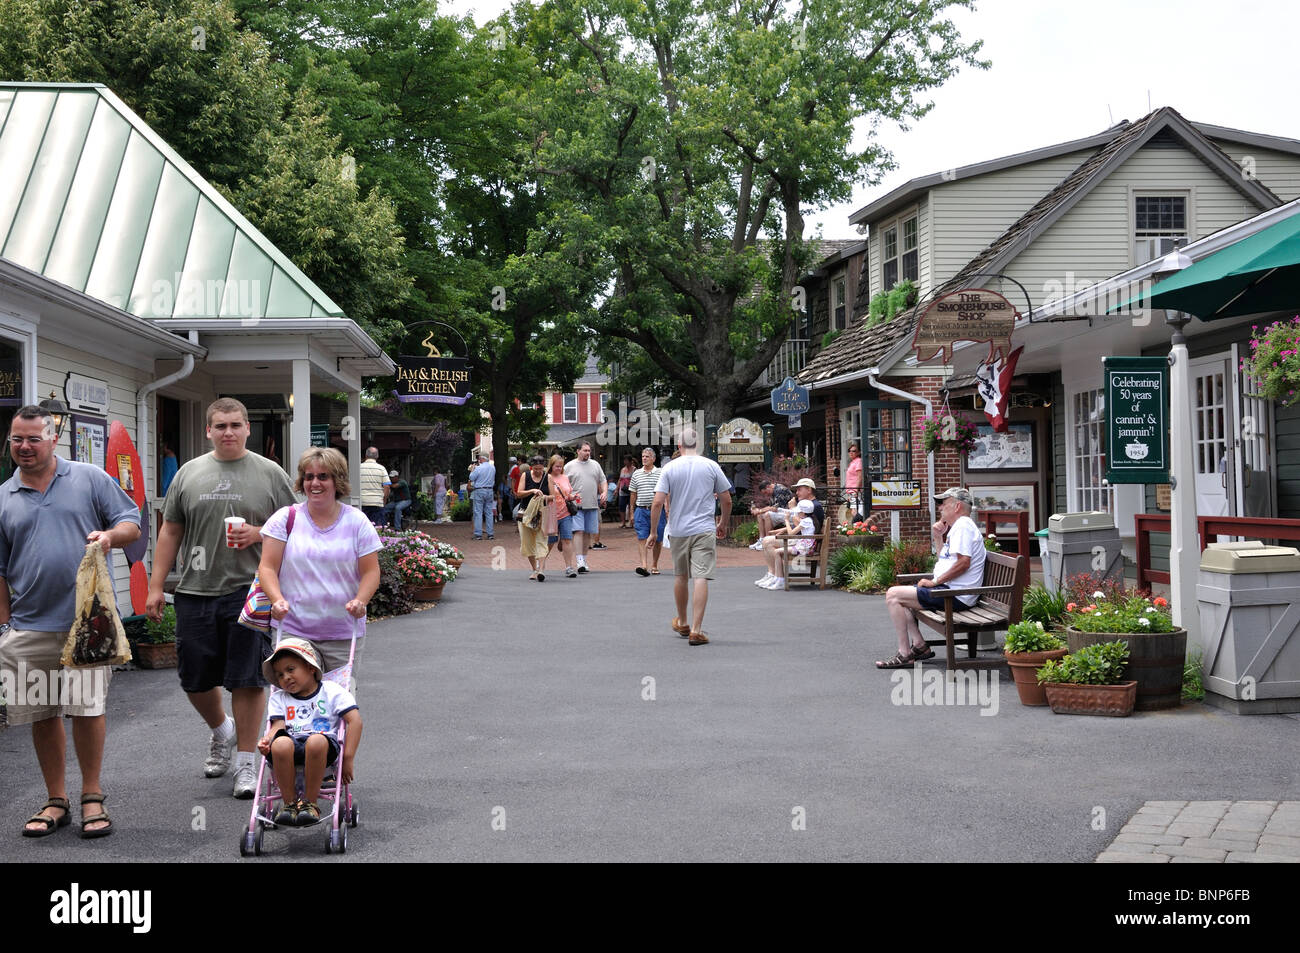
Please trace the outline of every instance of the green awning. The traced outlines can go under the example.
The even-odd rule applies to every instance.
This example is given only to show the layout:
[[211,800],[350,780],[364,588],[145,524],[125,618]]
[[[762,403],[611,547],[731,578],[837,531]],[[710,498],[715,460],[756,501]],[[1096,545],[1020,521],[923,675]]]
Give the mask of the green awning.
[[1251,314],[1300,309],[1300,214],[1296,214],[1199,261],[1155,285],[1148,294],[1138,295],[1110,311],[1129,311],[1139,306],[1187,312],[1207,321]]

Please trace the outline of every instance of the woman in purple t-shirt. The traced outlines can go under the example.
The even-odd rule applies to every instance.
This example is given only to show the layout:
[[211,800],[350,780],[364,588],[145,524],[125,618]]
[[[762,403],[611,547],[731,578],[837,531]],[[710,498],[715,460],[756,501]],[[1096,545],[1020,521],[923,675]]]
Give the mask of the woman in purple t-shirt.
[[358,510],[339,501],[350,493],[346,459],[336,449],[312,447],[300,456],[295,491],[306,496],[307,502],[278,510],[262,528],[263,545],[258,577],[271,603],[272,618],[279,622],[282,635],[309,639],[317,649],[327,672],[347,663],[349,643],[355,629],[357,636],[354,671],[364,643],[366,610],[380,583],[379,551],[383,546],[372,523]]

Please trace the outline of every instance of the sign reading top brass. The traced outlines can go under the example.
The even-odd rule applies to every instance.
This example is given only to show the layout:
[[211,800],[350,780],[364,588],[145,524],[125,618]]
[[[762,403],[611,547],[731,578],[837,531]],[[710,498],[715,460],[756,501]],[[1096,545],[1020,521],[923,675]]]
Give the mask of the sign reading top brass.
[[781,385],[775,388],[770,393],[771,406],[773,413],[796,416],[810,411],[810,398],[809,389],[805,386],[798,385],[791,377],[786,377]]
[[989,344],[989,361],[999,352],[1004,357],[1011,352],[1011,336],[1018,313],[1012,304],[1000,294],[985,289],[969,288],[956,291],[936,299],[925,309],[917,323],[912,344],[919,362],[927,361],[941,354],[944,365],[951,362],[953,346],[959,341],[983,342]]

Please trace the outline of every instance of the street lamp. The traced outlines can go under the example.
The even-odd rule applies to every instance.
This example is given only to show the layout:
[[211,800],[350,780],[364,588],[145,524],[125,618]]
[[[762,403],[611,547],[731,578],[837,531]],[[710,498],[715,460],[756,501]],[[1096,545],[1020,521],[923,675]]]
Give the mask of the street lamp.
[[[1171,528],[1170,583],[1173,622],[1188,631],[1189,644],[1199,639],[1199,615],[1196,598],[1196,583],[1199,564],[1195,470],[1192,435],[1193,431],[1188,350],[1183,331],[1192,316],[1184,312],[1166,310],[1166,323],[1172,328],[1169,383],[1171,408],[1170,423],[1170,524]],[[1192,261],[1176,247],[1158,265],[1157,276],[1167,277],[1191,265]]]

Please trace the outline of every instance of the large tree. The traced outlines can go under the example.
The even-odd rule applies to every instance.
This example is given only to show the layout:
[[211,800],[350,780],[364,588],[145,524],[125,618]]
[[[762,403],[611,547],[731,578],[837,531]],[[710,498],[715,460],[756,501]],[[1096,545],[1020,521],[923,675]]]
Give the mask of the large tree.
[[538,171],[573,199],[566,222],[591,221],[611,277],[610,292],[590,324],[600,339],[619,338],[643,350],[667,381],[712,423],[728,418],[786,338],[797,284],[814,253],[805,233],[805,212],[848,200],[854,184],[880,176],[891,159],[870,133],[884,118],[904,124],[930,109],[926,94],[975,58],[981,44],[963,42],[944,10],[972,5],[971,1],[879,0],[572,0],[515,8],[516,41],[537,51],[540,72],[531,94],[547,115],[547,131],[535,153]]

